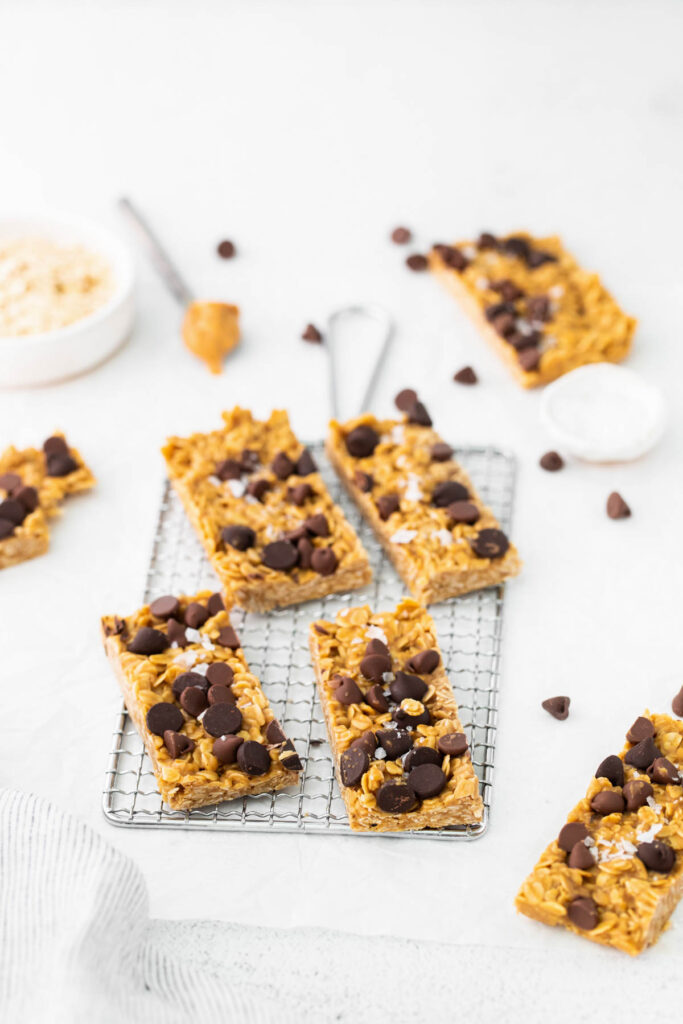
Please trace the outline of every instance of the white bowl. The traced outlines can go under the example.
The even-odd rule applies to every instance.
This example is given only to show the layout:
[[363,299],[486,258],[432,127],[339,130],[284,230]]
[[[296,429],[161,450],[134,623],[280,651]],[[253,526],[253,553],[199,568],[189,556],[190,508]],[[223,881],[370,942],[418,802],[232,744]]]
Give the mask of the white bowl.
[[114,291],[108,301],[88,316],[68,326],[51,331],[17,336],[0,337],[0,387],[8,388],[37,386],[75,376],[101,363],[121,345],[130,333],[134,317],[134,278],[133,261],[127,249],[115,235],[99,225],[85,220],[60,214],[0,215],[0,240],[24,236],[48,238],[62,244],[79,244],[100,254],[110,262],[114,277]]

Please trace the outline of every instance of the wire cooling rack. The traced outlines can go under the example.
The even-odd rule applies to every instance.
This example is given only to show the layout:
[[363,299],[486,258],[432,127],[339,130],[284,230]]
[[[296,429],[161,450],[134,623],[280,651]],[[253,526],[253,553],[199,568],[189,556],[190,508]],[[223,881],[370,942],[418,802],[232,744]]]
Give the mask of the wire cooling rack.
[[[295,745],[305,767],[298,787],[189,811],[174,811],[162,802],[145,748],[126,710],[122,709],[115,729],[103,796],[103,811],[108,821],[117,826],[206,830],[351,834],[348,821],[337,784],[322,711],[318,700],[308,646],[308,627],[313,619],[332,619],[341,608],[369,603],[375,611],[391,610],[406,593],[400,578],[329,467],[321,445],[310,446],[333,498],[341,505],[369,554],[374,580],[367,588],[260,615],[234,610],[232,615],[248,664],[261,681],[274,712]],[[504,586],[497,586],[431,607],[446,668],[455,692],[484,801],[484,816],[481,824],[411,832],[381,833],[383,838],[476,839],[484,833],[488,823],[492,795]],[[192,593],[207,588],[218,589],[218,583],[176,495],[167,482],[162,501],[145,590],[145,602],[165,593]],[[516,465],[510,454],[489,447],[455,449],[455,457],[465,466],[484,501],[491,506],[505,530],[510,528]]]

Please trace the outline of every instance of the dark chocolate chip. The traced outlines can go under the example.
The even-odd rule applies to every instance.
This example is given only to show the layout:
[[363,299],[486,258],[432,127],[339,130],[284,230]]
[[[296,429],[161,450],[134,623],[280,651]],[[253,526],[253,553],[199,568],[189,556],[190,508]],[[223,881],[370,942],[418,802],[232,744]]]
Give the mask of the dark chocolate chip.
[[497,529],[485,529],[480,531],[476,537],[470,539],[470,544],[473,550],[479,557],[492,559],[504,556],[509,547],[509,542],[505,534],[501,531]]
[[328,521],[326,517],[323,513],[317,513],[305,519],[303,524],[306,529],[311,535],[321,537],[326,537],[330,536],[330,530]]
[[259,453],[252,449],[244,449],[241,454],[240,461],[242,468],[245,473],[251,473],[258,469],[260,462]]
[[612,519],[619,519],[631,516],[631,509],[618,492],[613,492],[608,496],[606,508],[608,517]]
[[476,244],[478,248],[482,250],[493,249],[498,248],[498,240],[494,235],[488,232],[482,232],[479,237]]
[[477,522],[480,517],[480,512],[476,505],[470,502],[464,501],[455,501],[447,507],[447,514],[451,523],[454,524],[460,523],[473,524]]
[[261,560],[269,568],[280,571],[286,571],[291,569],[297,564],[298,558],[298,552],[294,545],[289,541],[283,541],[272,542],[266,545],[263,550]]
[[603,790],[595,795],[592,799],[590,805],[592,810],[596,813],[604,816],[615,813],[623,813],[625,806],[624,798],[618,790]]
[[398,814],[410,812],[417,806],[417,799],[414,792],[409,786],[402,782],[387,781],[381,785],[375,794],[377,805],[382,811],[392,814]]
[[493,323],[496,318],[506,313],[513,315],[515,314],[515,308],[513,304],[505,302],[498,302],[490,305],[485,308],[485,317],[489,322]]
[[312,559],[314,548],[307,536],[304,536],[297,541],[298,560],[298,564],[301,569],[310,569],[312,566]]
[[428,690],[428,686],[419,676],[400,671],[396,675],[389,688],[393,700],[399,703],[405,699],[412,699],[421,701]]
[[518,352],[530,348],[535,348],[540,344],[541,336],[537,331],[531,331],[524,333],[517,329],[505,337],[505,341],[510,345]]
[[56,454],[54,455],[48,455],[46,460],[47,466],[47,475],[53,477],[63,477],[75,471],[79,468],[78,464],[70,454]]
[[159,702],[151,707],[147,712],[146,717],[146,721],[147,727],[151,733],[163,737],[165,730],[179,731],[182,727],[185,721],[180,710],[174,703],[166,702]]
[[407,731],[400,729],[387,729],[379,729],[375,734],[380,745],[385,751],[389,760],[395,760],[410,750],[413,744],[413,736]]
[[349,749],[359,748],[365,751],[369,756],[373,755],[377,747],[377,738],[372,730],[366,730],[349,745]]
[[406,412],[408,423],[428,427],[433,426],[431,418],[424,404],[419,401],[415,401]]
[[435,485],[432,495],[432,504],[438,507],[446,507],[456,502],[467,500],[469,496],[468,490],[462,483],[452,480],[444,480]]
[[230,764],[235,763],[237,756],[237,752],[244,742],[243,737],[232,735],[220,737],[215,740],[212,750],[213,754],[221,764]]
[[417,391],[407,388],[402,390],[395,396],[394,403],[397,408],[402,412],[406,412],[417,402],[418,398]]
[[196,718],[208,707],[208,700],[206,692],[203,687],[195,686],[188,686],[183,689],[180,695],[179,701],[182,708],[192,717]]
[[296,464],[296,474],[300,476],[306,476],[318,471],[317,465],[309,450],[305,448],[299,457]]
[[407,227],[399,226],[392,231],[391,236],[391,240],[396,244],[403,245],[411,241],[412,237],[412,233]]
[[416,253],[407,257],[405,262],[409,269],[416,272],[425,271],[428,267],[428,260],[424,255]]
[[16,524],[9,520],[0,517],[0,540],[4,539],[12,535],[16,528]]
[[371,491],[374,485],[374,479],[372,475],[358,470],[354,474],[354,482],[358,489],[365,493]]
[[316,572],[323,576],[330,576],[336,571],[338,564],[338,560],[334,550],[330,547],[322,547],[314,549],[311,555],[311,568]]
[[169,645],[174,643],[181,647],[185,647],[189,642],[186,636],[185,626],[175,619],[172,618],[167,621],[167,635]]
[[561,470],[564,466],[564,461],[558,452],[551,450],[542,455],[539,461],[539,465],[545,470],[549,472],[555,472]]
[[286,740],[282,751],[279,758],[281,765],[289,771],[301,771],[303,767],[302,763],[291,740]]
[[518,363],[525,372],[534,372],[538,367],[542,353],[535,347],[527,347],[518,353]]
[[240,551],[245,551],[254,546],[256,539],[256,535],[254,530],[248,526],[239,524],[233,524],[223,528],[221,532],[221,536],[224,543]]
[[372,638],[367,644],[363,655],[383,655],[388,658],[390,655],[389,649],[386,643],[377,638]]
[[532,321],[546,321],[550,319],[551,313],[551,305],[548,296],[544,295],[537,295],[528,298],[525,305],[525,310],[527,318]]
[[454,374],[454,381],[464,385],[473,385],[479,382],[476,374],[472,367],[469,366],[465,366]]
[[240,479],[243,471],[241,463],[235,459],[231,458],[227,458],[218,463],[215,470],[215,474],[221,481],[225,481],[233,479]]
[[218,661],[210,664],[206,673],[206,678],[210,685],[219,685],[230,686],[234,678],[234,671],[226,662]]
[[590,897],[579,897],[572,900],[567,907],[567,914],[570,921],[578,928],[589,931],[595,928],[598,923],[599,918],[597,905]]
[[236,704],[235,696],[229,686],[218,684],[210,686],[207,695],[209,705],[223,703]]
[[438,666],[440,662],[440,656],[437,650],[431,649],[425,649],[412,656],[406,663],[405,667],[409,672],[413,672],[419,675],[431,674]]
[[227,626],[220,629],[217,639],[217,643],[222,646],[233,650],[238,649],[241,645],[238,637],[233,627],[231,626]]
[[314,324],[309,323],[305,328],[301,335],[302,339],[312,343],[320,343],[323,339],[322,333],[316,328]]
[[296,468],[295,464],[284,451],[280,451],[275,456],[271,464],[271,469],[278,479],[284,480],[294,473]]
[[227,702],[219,702],[208,707],[202,719],[203,728],[209,735],[217,737],[238,732],[242,724],[242,714],[236,706]]
[[240,768],[247,774],[251,776],[256,776],[267,774],[270,769],[271,761],[267,748],[262,744],[256,741],[248,740],[238,747],[237,756],[237,762]]
[[651,765],[647,768],[647,773],[651,781],[656,784],[666,785],[671,784],[679,784],[681,780],[676,766],[669,760],[663,756],[655,759]]
[[528,241],[524,238],[520,236],[510,236],[502,240],[502,247],[505,253],[522,259],[526,262],[531,251],[531,247]]
[[623,786],[625,777],[623,761],[616,755],[608,755],[599,765],[595,773],[595,778],[606,778],[613,786],[618,787]]
[[430,456],[433,462],[444,462],[450,460],[453,454],[453,450],[450,445],[449,445],[444,442],[437,442],[430,448]]
[[364,750],[357,747],[351,747],[341,753],[339,765],[341,781],[343,786],[350,787],[358,785],[361,781],[362,777],[369,768],[370,760],[368,753]]
[[571,822],[563,826],[558,836],[557,842],[559,847],[566,852],[570,853],[576,843],[583,840],[588,837],[589,833],[587,827],[582,822]]
[[302,539],[308,537],[308,532],[304,524],[300,522],[299,526],[292,530],[288,531],[283,534],[281,539],[289,541],[296,544]]
[[117,616],[113,616],[113,622],[107,622],[104,626],[104,631],[106,636],[121,635],[126,631],[126,625],[123,619]]
[[398,706],[392,713],[392,718],[397,724],[399,728],[415,727],[420,724],[431,724],[431,715],[428,709],[423,706],[422,710],[417,714],[412,714]]
[[312,487],[307,482],[303,482],[291,487],[287,487],[286,500],[294,504],[299,507],[303,506],[308,499],[313,496],[314,492]]
[[388,712],[389,704],[381,686],[379,684],[375,684],[367,691],[364,697],[364,701],[373,709],[381,713]]
[[443,759],[443,755],[433,748],[425,745],[420,746],[414,746],[405,757],[404,768],[406,772],[410,772],[412,769],[424,764],[429,764],[441,766]]
[[339,676],[334,689],[334,699],[344,705],[360,704],[364,699],[361,690],[352,678],[348,676]]
[[636,855],[643,863],[648,870],[664,874],[670,873],[674,866],[676,859],[675,852],[672,847],[663,842],[658,840],[651,841],[653,842],[642,843],[637,846]]
[[27,514],[26,508],[17,500],[13,498],[8,498],[0,502],[0,518],[11,522],[16,526],[21,525]]
[[447,733],[439,738],[437,742],[438,751],[445,756],[459,757],[466,753],[468,748],[467,740],[464,733]]
[[629,811],[636,811],[647,804],[648,798],[652,798],[654,795],[653,787],[649,783],[642,779],[633,779],[626,783],[623,788],[623,795],[626,802],[626,809]]
[[209,613],[207,608],[198,602],[191,602],[186,609],[184,616],[184,621],[187,626],[193,629],[198,629],[209,619]]
[[380,440],[378,433],[368,425],[362,425],[351,430],[345,439],[346,448],[353,457],[360,458],[367,457],[372,455]]
[[280,744],[285,742],[287,738],[278,720],[273,718],[266,727],[265,732],[266,741],[271,744]]
[[425,763],[413,768],[410,772],[408,779],[409,786],[421,800],[429,799],[435,797],[442,791],[446,784],[446,776],[438,765],[431,763]]
[[399,498],[397,494],[384,494],[379,497],[376,502],[376,506],[381,519],[385,521],[394,513],[398,511],[400,506]]
[[155,617],[166,620],[172,617],[177,618],[180,608],[178,599],[172,595],[164,595],[154,600],[150,605],[150,611]]
[[569,714],[570,698],[566,696],[557,696],[542,701],[542,707],[557,720],[566,720]]
[[8,472],[0,475],[0,490],[4,490],[9,496],[14,491],[18,489],[22,486],[22,479],[20,475],[12,472]]
[[166,650],[169,644],[169,639],[164,633],[156,629],[149,627],[141,627],[138,631],[133,639],[128,645],[127,649],[129,652],[141,655],[148,655],[159,654]]
[[672,703],[672,710],[674,714],[678,717],[683,717],[683,686],[678,694],[673,698]]
[[249,481],[245,492],[260,502],[263,502],[264,495],[271,489],[271,485],[270,481],[264,478],[258,478]]
[[657,758],[662,756],[660,751],[655,744],[652,737],[647,737],[629,750],[624,757],[624,761],[630,765],[639,769],[646,769]]
[[205,691],[208,687],[206,678],[197,672],[187,671],[178,675],[172,684],[172,692],[177,699],[185,689],[190,687],[201,688]]
[[222,240],[217,247],[217,254],[223,259],[229,259],[234,257],[236,251],[234,243],[229,240]]
[[163,738],[164,744],[170,756],[175,759],[192,752],[195,747],[195,742],[189,737],[181,733],[168,728],[163,734]]
[[43,450],[46,456],[59,455],[66,455],[70,452],[68,446],[64,438],[59,436],[50,436],[43,444]]
[[207,606],[210,616],[213,617],[221,611],[225,610],[225,606],[221,592],[214,592],[209,598],[207,602]]
[[626,737],[627,741],[634,744],[638,743],[649,737],[654,737],[655,733],[655,728],[652,722],[647,717],[639,716],[634,722],[627,732]]
[[513,312],[504,312],[495,317],[492,322],[493,329],[501,336],[506,338],[514,333],[516,326],[516,318]]
[[597,861],[583,841],[578,841],[573,847],[568,859],[568,864],[570,868],[586,871],[594,867]]
[[524,291],[510,279],[503,279],[490,282],[490,288],[501,296],[501,299],[506,302],[514,302],[524,295]]
[[540,250],[532,249],[529,253],[526,262],[530,269],[535,269],[549,262],[557,262],[557,257],[556,257],[550,253]]
[[469,262],[463,253],[457,247],[446,245],[439,245],[437,251],[442,260],[446,266],[459,272],[463,271],[469,264]]
[[29,485],[18,487],[13,493],[13,498],[21,503],[28,513],[35,511],[39,503],[39,497],[37,489]]
[[379,684],[383,682],[383,674],[391,671],[392,665],[391,658],[383,653],[366,654],[360,663],[360,670],[363,675],[374,683]]

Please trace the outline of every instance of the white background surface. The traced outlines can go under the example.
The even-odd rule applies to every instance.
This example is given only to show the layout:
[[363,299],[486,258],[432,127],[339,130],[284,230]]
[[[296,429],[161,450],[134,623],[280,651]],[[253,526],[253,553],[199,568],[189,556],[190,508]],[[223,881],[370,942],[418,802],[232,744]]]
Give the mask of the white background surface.
[[[53,529],[50,555],[2,574],[0,585],[0,666],[2,693],[0,783],[39,792],[88,821],[140,865],[149,880],[153,916],[219,919],[277,928],[310,925],[366,934],[480,946],[481,985],[488,988],[491,964],[508,1004],[525,1003],[525,962],[545,965],[533,984],[551,994],[561,972],[597,1006],[618,979],[663,975],[683,950],[680,922],[637,964],[516,916],[512,904],[518,885],[582,792],[599,759],[620,748],[625,730],[645,706],[664,711],[683,681],[680,618],[683,292],[680,285],[681,9],[676,3],[524,3],[101,3],[6,3],[0,9],[0,195],[8,210],[50,205],[118,225],[112,202],[125,190],[142,204],[199,293],[241,304],[245,340],[216,379],[180,346],[178,310],[141,260],[138,319],[133,339],[115,358],[87,377],[41,390],[0,394],[0,445],[34,443],[62,427],[99,477],[97,492],[72,502]],[[416,386],[445,437],[457,443],[495,443],[515,449],[521,463],[513,534],[525,561],[525,573],[508,587],[494,806],[489,834],[473,845],[313,837],[133,832],[111,829],[101,818],[100,793],[119,696],[100,649],[97,619],[102,612],[128,612],[139,604],[163,475],[159,447],[167,433],[213,427],[222,409],[238,402],[262,413],[284,404],[302,438],[322,435],[328,414],[324,353],[298,339],[307,321],[322,323],[335,306],[365,298],[386,304],[400,328],[375,406],[386,413],[399,387]],[[559,231],[585,266],[598,269],[640,327],[630,365],[663,388],[670,406],[669,430],[654,453],[627,467],[571,464],[559,475],[544,474],[536,462],[549,443],[538,427],[539,394],[521,392],[438,284],[403,268],[404,251],[386,240],[398,222],[414,228],[419,245],[489,230]],[[540,700],[560,692],[572,697],[571,718],[560,724],[540,710]],[[634,510],[631,520],[612,522],[604,513],[606,494],[618,488]],[[469,390],[452,383],[452,373],[467,362],[475,366],[482,384]],[[240,258],[220,262],[213,249],[222,236],[236,240]],[[657,989],[648,986],[648,1007],[661,1010]],[[493,995],[480,1004],[484,1020],[493,1015]],[[343,970],[331,953],[321,969]],[[565,999],[555,1019],[572,1015]]]

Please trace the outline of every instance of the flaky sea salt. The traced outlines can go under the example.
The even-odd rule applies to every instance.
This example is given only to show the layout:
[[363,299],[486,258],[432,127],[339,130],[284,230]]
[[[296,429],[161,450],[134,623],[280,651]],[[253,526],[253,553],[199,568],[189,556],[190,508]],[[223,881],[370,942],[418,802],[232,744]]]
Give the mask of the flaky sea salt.
[[209,475],[208,480],[213,486],[218,487],[222,487],[222,482],[219,478],[214,475]]
[[239,498],[243,497],[245,493],[247,485],[247,482],[240,479],[229,479],[227,482],[228,486],[234,497]]
[[453,537],[451,532],[445,528],[441,528],[441,529],[434,531],[432,535],[434,539],[439,540],[441,544],[448,546],[453,543]]
[[371,639],[378,639],[387,644],[387,638],[385,633],[382,628],[376,625],[369,625],[366,630],[366,636]]
[[185,631],[186,639],[193,643],[201,643],[202,635],[198,629],[190,627],[187,627]]
[[411,542],[417,535],[417,531],[404,528],[398,530],[391,536],[390,541],[397,544],[406,544]]
[[663,827],[663,825],[655,823],[646,830],[637,833],[637,838],[640,843],[649,843],[656,837]]
[[553,298],[559,298],[563,296],[564,292],[564,286],[559,284],[553,286],[548,289],[548,294]]
[[419,479],[416,474],[410,473],[412,474],[408,474],[404,491],[404,496],[405,500],[413,502],[419,502],[422,497],[422,492]]
[[198,657],[198,652],[192,650],[186,651],[184,650],[174,658],[174,664],[180,665],[188,669],[193,667]]
[[479,290],[486,290],[489,285],[489,280],[483,277],[476,278],[475,285]]
[[404,427],[400,424],[396,424],[392,429],[391,434],[391,438],[394,444],[402,444],[404,439]]

